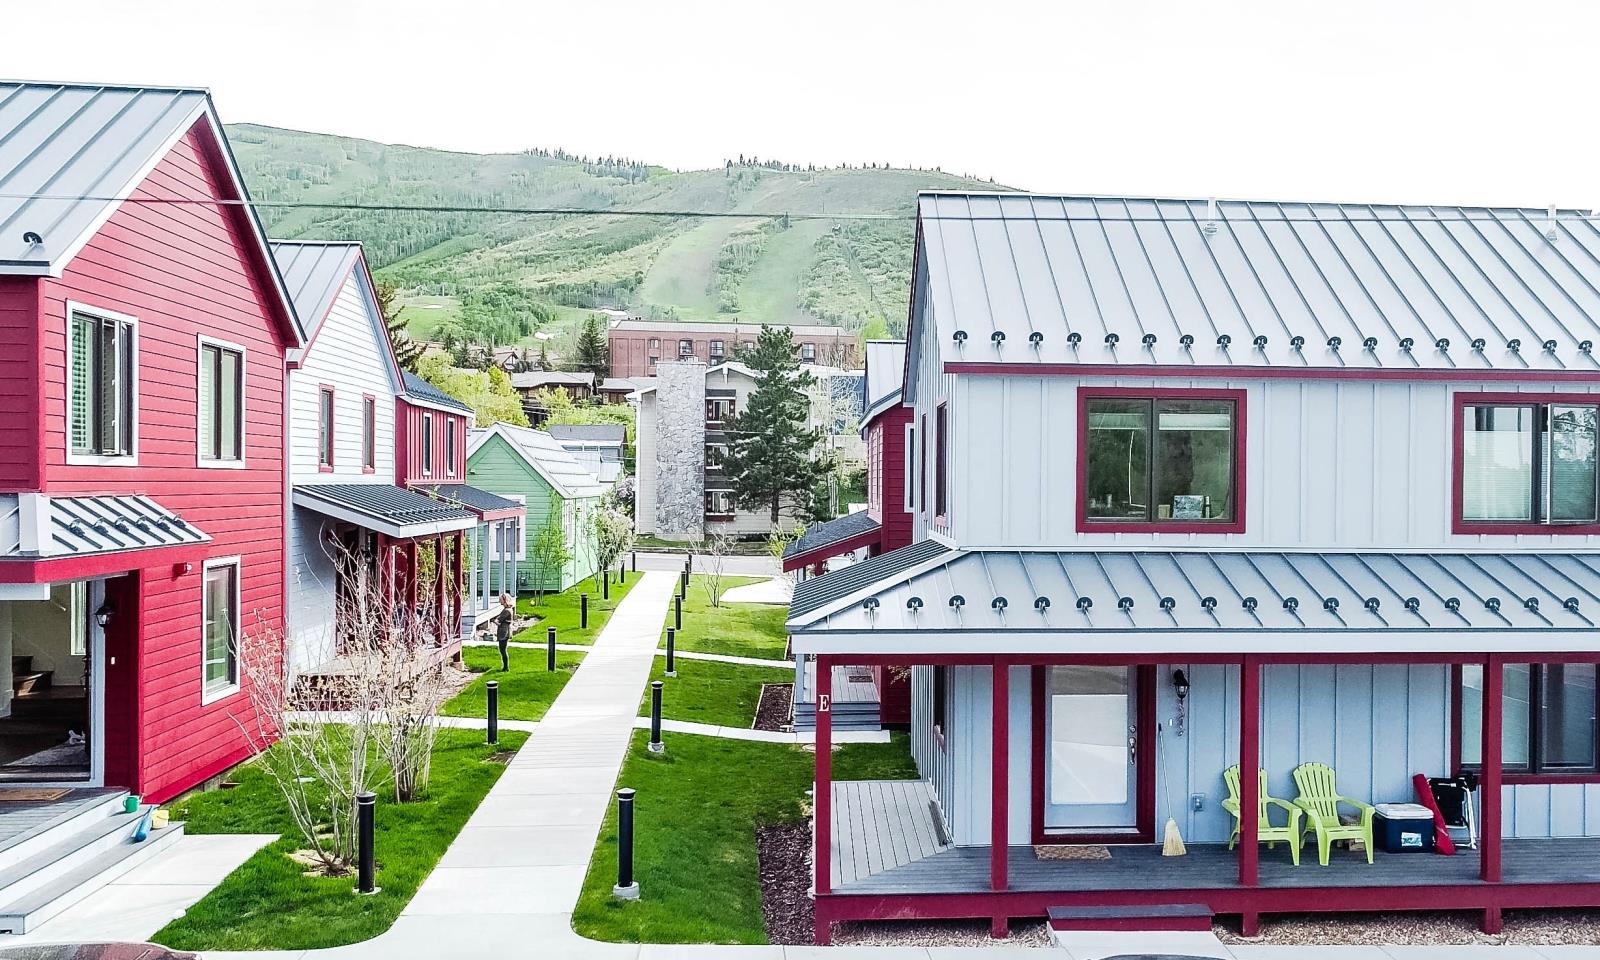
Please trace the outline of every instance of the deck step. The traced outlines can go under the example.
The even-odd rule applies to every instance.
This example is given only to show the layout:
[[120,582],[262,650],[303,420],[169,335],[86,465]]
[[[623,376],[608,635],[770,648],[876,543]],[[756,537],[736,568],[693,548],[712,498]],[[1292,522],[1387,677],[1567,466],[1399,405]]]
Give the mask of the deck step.
[[52,685],[53,671],[28,671],[13,673],[13,694],[22,697],[50,689]]
[[1155,904],[1151,905],[1054,907],[1047,909],[1051,929],[1063,931],[1211,931],[1214,912],[1204,904]]
[[30,829],[18,832],[0,844],[0,875],[4,875],[17,865],[60,843],[65,838],[80,830],[92,829],[94,825],[120,812],[128,793],[123,790],[108,790],[97,796],[92,796],[78,804],[63,804],[62,812]]
[[25,934],[71,906],[88,897],[129,871],[172,847],[183,834],[183,823],[174,823],[161,830],[151,832],[145,841],[136,843],[131,840],[133,825],[150,807],[145,807],[137,814],[125,815],[133,819],[117,842],[16,899],[0,907],[0,933]]

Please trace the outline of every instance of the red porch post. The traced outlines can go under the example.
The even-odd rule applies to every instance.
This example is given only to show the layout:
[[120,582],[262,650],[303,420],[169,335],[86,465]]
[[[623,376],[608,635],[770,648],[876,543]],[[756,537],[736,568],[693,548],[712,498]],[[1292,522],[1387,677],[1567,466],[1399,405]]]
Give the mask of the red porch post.
[[[1501,855],[1502,827],[1503,703],[1504,661],[1500,656],[1490,655],[1485,658],[1483,668],[1481,769],[1480,774],[1480,879],[1486,883],[1499,883],[1502,879]],[[1487,907],[1484,912],[1482,927],[1486,933],[1498,933],[1501,928],[1501,916],[1499,907]]]
[[1241,886],[1253,887],[1259,883],[1259,813],[1260,664],[1256,658],[1247,655],[1241,660],[1240,705],[1240,747],[1239,751],[1240,793],[1239,881]]
[[419,594],[418,561],[418,544],[415,538],[406,541],[406,599],[407,603],[406,622],[409,626],[416,616]]
[[[814,841],[815,895],[819,898],[831,892],[831,675],[832,657],[819,654],[816,658],[815,699],[815,727]],[[825,945],[831,941],[831,926],[818,902],[816,906],[815,943]]]
[[435,637],[435,645],[442,645],[445,640],[444,624],[445,620],[445,589],[446,561],[445,538],[443,534],[439,534],[434,537],[435,569],[433,608]]
[[465,531],[459,531],[454,535],[451,584],[452,590],[452,637],[460,632],[460,625],[464,617],[464,595],[463,570],[465,563]]
[[[992,738],[991,761],[991,836],[990,869],[992,890],[1003,893],[1008,887],[1008,861],[1009,831],[1008,827],[1009,747],[1009,665],[996,659],[991,669],[991,730]],[[1009,935],[1009,917],[997,914],[991,921],[991,936],[998,939]]]

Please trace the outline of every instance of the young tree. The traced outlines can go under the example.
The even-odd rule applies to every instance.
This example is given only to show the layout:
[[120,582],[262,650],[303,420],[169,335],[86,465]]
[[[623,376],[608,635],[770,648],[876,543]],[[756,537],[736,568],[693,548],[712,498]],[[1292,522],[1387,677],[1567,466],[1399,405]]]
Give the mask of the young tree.
[[613,567],[620,556],[631,548],[635,537],[631,514],[621,510],[607,501],[590,513],[589,523],[595,544],[598,569],[597,576]]
[[559,593],[561,572],[574,557],[563,525],[559,517],[552,517],[536,531],[530,545],[530,554],[534,567],[534,588],[536,596],[542,597],[547,589],[547,582],[553,576],[557,584],[555,590]]
[[702,571],[702,582],[707,590],[709,603],[714,609],[722,605],[722,586],[726,573],[726,562],[735,538],[725,530],[718,529],[708,533],[701,547],[700,556],[703,564]]
[[731,480],[738,503],[748,509],[768,508],[772,524],[776,526],[785,507],[802,514],[812,511],[815,489],[831,468],[831,458],[822,448],[823,430],[807,426],[814,378],[800,365],[789,329],[764,326],[744,361],[757,372],[757,386],[743,410],[736,415],[728,428],[732,438],[723,461],[724,474]]
[[415,372],[424,350],[423,345],[412,339],[406,331],[407,322],[400,317],[400,307],[397,302],[398,286],[388,281],[376,282],[374,290],[379,310],[384,322],[396,359],[403,370]]
[[549,353],[547,341],[541,341],[539,351],[535,365],[532,369],[536,369],[542,371],[549,371],[553,369],[551,359]]
[[578,336],[572,368],[578,372],[591,372],[598,378],[606,376],[609,370],[608,348],[605,331],[598,315],[592,314],[585,320]]

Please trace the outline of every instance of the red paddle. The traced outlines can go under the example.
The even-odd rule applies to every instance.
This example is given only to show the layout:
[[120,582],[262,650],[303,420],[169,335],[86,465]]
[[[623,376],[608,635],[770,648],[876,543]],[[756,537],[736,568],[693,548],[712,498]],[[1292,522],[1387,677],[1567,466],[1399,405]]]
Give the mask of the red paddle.
[[1414,787],[1420,803],[1425,806],[1432,812],[1436,829],[1436,853],[1448,856],[1454,855],[1456,848],[1446,826],[1444,817],[1433,794],[1425,774],[1419,773],[1413,777]]

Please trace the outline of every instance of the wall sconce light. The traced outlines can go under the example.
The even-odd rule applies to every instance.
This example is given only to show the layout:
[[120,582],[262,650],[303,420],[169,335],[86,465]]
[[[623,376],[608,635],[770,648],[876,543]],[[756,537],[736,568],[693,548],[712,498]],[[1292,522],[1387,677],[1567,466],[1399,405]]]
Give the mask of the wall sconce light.
[[94,614],[95,621],[100,628],[105,629],[111,621],[115,612],[109,601],[104,601],[97,609]]
[[1172,682],[1177,700],[1177,716],[1175,722],[1175,735],[1179,737],[1186,736],[1186,701],[1191,688],[1190,683],[1183,669],[1176,669],[1172,676]]
[[173,576],[176,577],[186,575],[192,571],[193,567],[191,562],[184,561],[173,564]]

